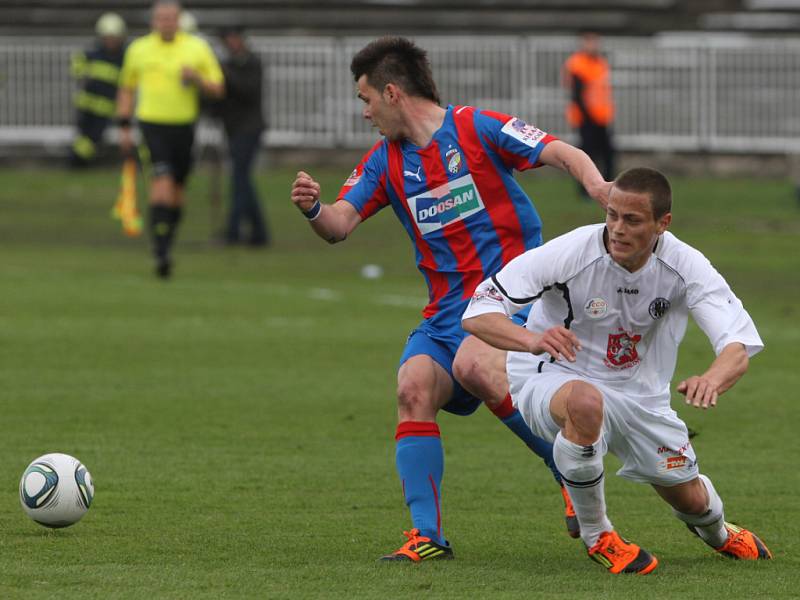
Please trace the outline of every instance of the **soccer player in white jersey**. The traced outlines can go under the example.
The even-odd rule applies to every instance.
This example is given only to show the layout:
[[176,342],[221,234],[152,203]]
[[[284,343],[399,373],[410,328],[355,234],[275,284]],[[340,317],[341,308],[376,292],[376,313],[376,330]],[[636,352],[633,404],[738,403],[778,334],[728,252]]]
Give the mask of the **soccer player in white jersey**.
[[[772,554],[755,534],[725,521],[722,501],[708,477],[700,473],[685,424],[670,407],[670,384],[689,313],[711,341],[717,357],[705,371],[680,382],[676,388],[692,406],[705,409],[717,405],[718,396],[731,388],[747,370],[749,359],[764,346],[748,313],[723,278],[700,252],[666,232],[671,220],[671,189],[664,175],[650,168],[628,169],[616,179],[608,201],[606,223],[581,227],[517,257],[478,287],[463,318],[464,329],[496,347],[508,351],[507,370],[514,403],[535,434],[554,442],[554,457],[574,505],[582,538],[590,557],[614,573],[650,573],[659,563],[652,554],[619,536],[605,512],[603,457],[609,450],[624,462],[618,474],[630,480],[651,484],[689,529],[722,555],[737,559],[770,559]],[[509,317],[534,301],[526,327],[518,326]]]

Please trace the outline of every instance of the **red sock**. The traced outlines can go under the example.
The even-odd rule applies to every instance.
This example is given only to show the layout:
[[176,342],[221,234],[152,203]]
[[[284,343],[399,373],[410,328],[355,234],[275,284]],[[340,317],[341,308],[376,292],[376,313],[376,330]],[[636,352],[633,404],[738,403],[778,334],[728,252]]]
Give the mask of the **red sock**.
[[492,413],[500,419],[502,420],[508,417],[516,410],[512,403],[512,399],[510,393],[508,393],[500,404],[493,408],[489,407]]
[[438,425],[434,422],[410,421],[406,421],[398,424],[396,431],[395,439],[398,440],[402,438],[414,436],[417,437],[440,437],[440,431]]

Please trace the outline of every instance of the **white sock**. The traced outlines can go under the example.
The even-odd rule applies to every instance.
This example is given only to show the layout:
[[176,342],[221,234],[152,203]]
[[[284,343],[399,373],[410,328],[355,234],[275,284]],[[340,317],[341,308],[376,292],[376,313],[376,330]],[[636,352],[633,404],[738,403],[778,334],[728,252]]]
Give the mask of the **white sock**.
[[706,543],[716,549],[722,547],[728,539],[728,532],[724,524],[724,517],[723,504],[712,483],[707,476],[700,473],[699,477],[706,488],[709,498],[707,511],[699,515],[692,515],[673,510],[674,514],[681,520],[692,526]]
[[579,445],[567,440],[560,431],[556,436],[553,447],[554,460],[562,475],[562,479],[572,501],[580,526],[581,538],[588,549],[595,545],[601,533],[612,530],[613,526],[607,517],[604,490],[603,457],[605,453],[605,444],[600,439],[590,446]]

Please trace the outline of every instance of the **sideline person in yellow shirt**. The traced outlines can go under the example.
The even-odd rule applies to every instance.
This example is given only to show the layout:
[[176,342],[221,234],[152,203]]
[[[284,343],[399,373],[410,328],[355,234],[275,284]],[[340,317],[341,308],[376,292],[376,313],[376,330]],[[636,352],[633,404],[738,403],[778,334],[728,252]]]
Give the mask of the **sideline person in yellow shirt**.
[[134,41],[126,52],[117,99],[117,115],[120,128],[120,145],[124,154],[132,151],[131,119],[135,117],[151,158],[153,176],[150,188],[150,227],[156,264],[156,275],[167,279],[173,270],[170,251],[182,213],[185,182],[191,169],[195,122],[198,118],[201,94],[213,98],[219,98],[225,93],[222,71],[209,45],[202,39],[179,30],[181,6],[177,0],[156,0],[152,10],[152,32]]

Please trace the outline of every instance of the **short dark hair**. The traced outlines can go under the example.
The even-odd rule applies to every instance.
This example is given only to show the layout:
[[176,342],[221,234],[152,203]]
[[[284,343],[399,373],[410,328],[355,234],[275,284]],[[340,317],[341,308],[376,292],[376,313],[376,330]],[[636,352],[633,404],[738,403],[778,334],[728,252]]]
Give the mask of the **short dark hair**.
[[180,11],[183,7],[180,0],[155,0],[152,6],[153,10],[160,6],[176,6]]
[[623,191],[649,194],[652,212],[656,221],[671,211],[672,201],[671,187],[666,177],[660,172],[654,169],[645,167],[638,167],[626,170],[615,179],[614,185]]
[[218,35],[223,38],[229,35],[243,36],[245,32],[245,27],[241,24],[229,24],[223,25],[218,29]]
[[350,68],[356,82],[365,74],[370,86],[382,91],[388,83],[394,83],[404,90],[409,96],[426,98],[440,105],[440,97],[433,78],[426,51],[416,45],[406,37],[385,36],[372,41],[353,57]]

